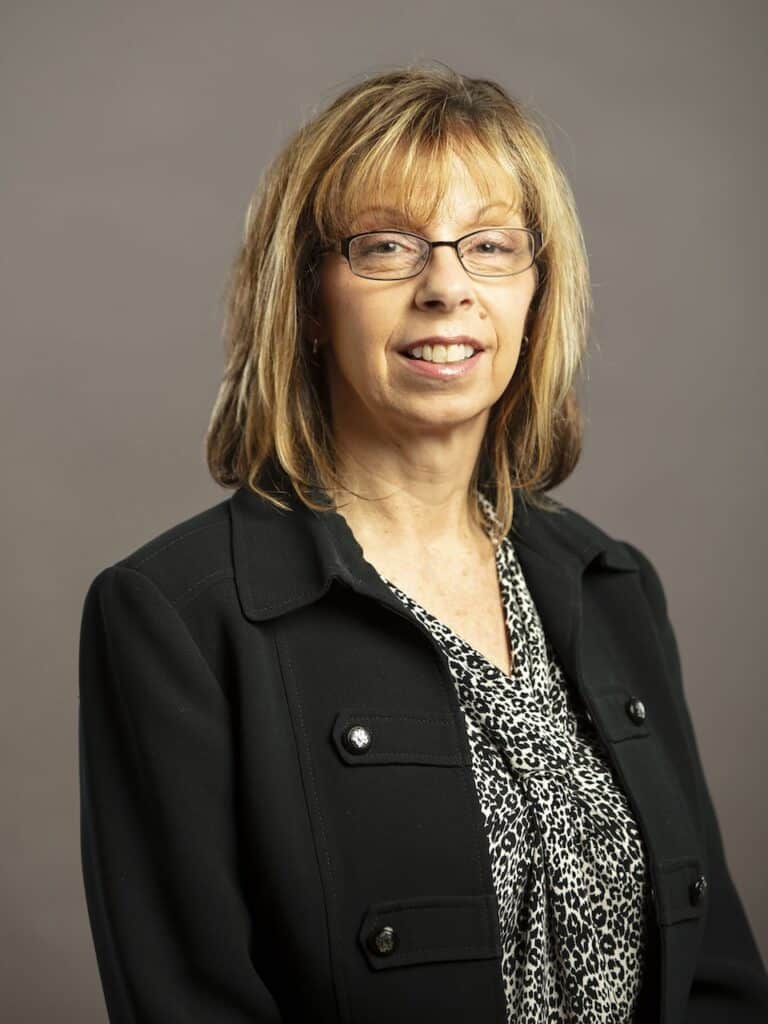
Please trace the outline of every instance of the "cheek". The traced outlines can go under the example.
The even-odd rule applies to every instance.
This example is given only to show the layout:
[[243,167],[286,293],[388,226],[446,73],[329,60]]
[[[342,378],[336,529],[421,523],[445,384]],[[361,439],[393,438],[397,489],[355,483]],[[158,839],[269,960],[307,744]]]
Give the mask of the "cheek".
[[340,358],[346,363],[352,358],[356,364],[364,364],[372,370],[386,362],[386,353],[397,330],[400,314],[398,304],[387,294],[363,293],[353,286],[347,285],[337,290],[334,303],[328,307],[328,323]]
[[388,373],[387,361],[392,331],[386,321],[387,310],[374,308],[374,304],[351,299],[340,303],[329,320],[335,359],[342,375],[357,390],[364,392],[375,391]]
[[499,352],[506,357],[517,352],[521,344],[526,322],[527,315],[530,304],[530,299],[527,294],[523,296],[516,295],[506,298],[504,302],[486,305],[485,309],[494,326]]
[[322,291],[323,303],[329,328],[335,336],[341,337],[352,336],[362,341],[374,335],[380,335],[386,331],[387,319],[393,316],[393,304],[384,293],[379,294],[367,287],[362,280],[334,273],[328,275],[324,282]]

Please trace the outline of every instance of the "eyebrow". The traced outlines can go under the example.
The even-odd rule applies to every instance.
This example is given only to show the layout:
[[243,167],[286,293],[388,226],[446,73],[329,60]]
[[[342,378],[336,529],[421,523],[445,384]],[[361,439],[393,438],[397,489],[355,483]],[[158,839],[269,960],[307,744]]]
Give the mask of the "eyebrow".
[[[391,215],[405,222],[403,211],[391,206],[373,206],[359,213],[357,217],[362,218],[372,213],[382,213]],[[515,204],[501,201],[497,201],[492,203],[486,204],[476,210],[474,217],[465,223],[471,223],[480,218],[483,214],[492,209],[499,208],[504,208],[508,210],[515,210]],[[424,224],[418,224],[419,227],[424,227]]]

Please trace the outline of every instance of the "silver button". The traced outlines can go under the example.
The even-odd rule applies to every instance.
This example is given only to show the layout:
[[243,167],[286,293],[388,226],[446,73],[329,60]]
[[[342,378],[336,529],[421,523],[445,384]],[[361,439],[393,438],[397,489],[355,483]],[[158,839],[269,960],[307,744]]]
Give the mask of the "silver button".
[[368,750],[371,745],[372,739],[371,735],[368,729],[361,725],[356,724],[347,727],[342,737],[345,748],[352,753],[362,753]]
[[626,703],[626,710],[629,717],[636,724],[642,724],[646,718],[646,707],[639,698],[633,697]]
[[391,926],[384,926],[370,934],[367,941],[369,948],[374,952],[380,955],[389,955],[395,951],[398,942],[396,933]]
[[708,888],[708,883],[706,878],[702,873],[691,886],[690,893],[691,902],[694,906],[702,901]]

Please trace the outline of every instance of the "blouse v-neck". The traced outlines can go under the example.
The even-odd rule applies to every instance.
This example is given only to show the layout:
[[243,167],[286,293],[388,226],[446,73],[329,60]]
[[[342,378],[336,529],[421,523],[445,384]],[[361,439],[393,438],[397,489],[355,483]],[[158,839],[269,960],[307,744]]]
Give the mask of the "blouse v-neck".
[[465,649],[467,653],[487,666],[488,670],[496,672],[505,680],[510,681],[515,675],[515,666],[518,656],[510,626],[509,596],[505,584],[508,557],[513,556],[511,541],[506,538],[494,544],[494,559],[496,570],[496,579],[502,607],[505,631],[510,659],[510,671],[506,672],[491,660],[451,626],[430,611],[409,594],[378,570],[378,575],[401,599],[405,598],[415,612],[417,608],[422,618],[437,626],[445,633],[449,634],[455,643]]

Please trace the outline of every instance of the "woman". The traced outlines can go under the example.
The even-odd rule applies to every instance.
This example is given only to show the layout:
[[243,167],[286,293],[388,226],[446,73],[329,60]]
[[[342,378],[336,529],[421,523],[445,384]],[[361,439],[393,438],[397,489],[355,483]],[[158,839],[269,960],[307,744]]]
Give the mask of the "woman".
[[100,972],[111,1020],[146,1024],[292,1022],[657,1022],[763,1021],[768,1007],[768,981],[741,903],[730,878],[684,695],[677,647],[659,577],[646,555],[545,494],[573,472],[582,434],[573,385],[584,354],[590,304],[587,262],[572,193],[534,121],[498,85],[435,66],[391,70],[350,88],[290,139],[252,203],[230,291],[227,368],[208,434],[208,466],[232,496],[173,527],[95,576],[84,602],[81,644],[80,716],[83,872]]

